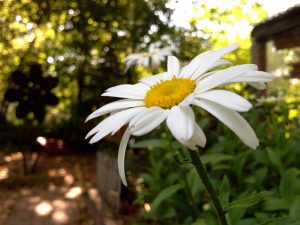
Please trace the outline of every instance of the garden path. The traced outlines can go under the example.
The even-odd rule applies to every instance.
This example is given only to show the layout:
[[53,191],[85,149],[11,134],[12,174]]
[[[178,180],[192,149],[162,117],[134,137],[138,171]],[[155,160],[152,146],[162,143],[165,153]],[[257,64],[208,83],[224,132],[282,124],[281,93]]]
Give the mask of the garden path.
[[94,185],[95,175],[95,159],[94,155],[79,154],[60,156],[50,156],[43,155],[40,160],[38,166],[38,170],[35,174],[24,176],[20,173],[21,163],[21,157],[19,153],[4,155],[0,155],[0,224],[3,225],[67,225],[93,225],[94,223],[87,210],[85,192]]

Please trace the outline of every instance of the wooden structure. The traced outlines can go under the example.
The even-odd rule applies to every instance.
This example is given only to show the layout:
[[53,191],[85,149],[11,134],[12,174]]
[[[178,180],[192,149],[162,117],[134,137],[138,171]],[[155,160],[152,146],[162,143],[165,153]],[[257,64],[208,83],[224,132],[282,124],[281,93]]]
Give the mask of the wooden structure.
[[97,187],[104,201],[105,201],[115,214],[118,214],[121,208],[121,179],[120,181],[117,165],[116,156],[112,156],[111,151],[110,149],[106,150],[101,150],[97,151]]
[[88,190],[87,195],[87,204],[89,212],[94,220],[95,225],[122,225],[124,224],[122,220],[119,215],[121,208],[121,182],[118,171],[116,159],[117,157],[112,154],[112,149],[102,149],[97,151],[96,156],[97,158],[96,163],[97,161],[96,169],[97,179],[96,188]]
[[[267,20],[262,22],[255,26],[251,34],[252,40],[252,63],[257,64],[260,70],[267,70],[266,45],[268,41],[273,41],[275,46],[277,50],[293,48],[300,47],[300,4],[282,13]],[[300,77],[300,61],[292,65],[293,68],[291,74],[292,77]]]
[[92,217],[95,225],[124,225],[124,223],[120,217],[115,215],[112,211],[110,207],[109,208],[96,188],[92,188],[87,191],[86,195],[87,203],[88,210]]

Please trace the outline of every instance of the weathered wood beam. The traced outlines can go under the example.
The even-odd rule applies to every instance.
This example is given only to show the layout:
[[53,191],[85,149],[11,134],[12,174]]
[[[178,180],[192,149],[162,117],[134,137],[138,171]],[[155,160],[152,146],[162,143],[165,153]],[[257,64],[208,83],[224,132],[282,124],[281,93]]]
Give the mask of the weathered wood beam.
[[253,38],[252,40],[251,57],[252,55],[251,61],[252,63],[257,65],[260,71],[261,70],[266,70],[266,42],[264,41],[257,41],[257,39]]
[[273,36],[290,30],[297,29],[300,25],[300,6],[297,6],[275,17],[269,19],[257,25],[256,25],[251,34],[252,37],[259,41],[262,39],[268,39]]

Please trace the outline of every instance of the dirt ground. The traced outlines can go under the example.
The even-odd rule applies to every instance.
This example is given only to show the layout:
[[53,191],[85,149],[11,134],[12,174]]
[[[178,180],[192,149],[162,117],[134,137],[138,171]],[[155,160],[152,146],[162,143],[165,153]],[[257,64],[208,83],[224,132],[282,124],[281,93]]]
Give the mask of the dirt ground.
[[93,153],[89,154],[70,154],[62,156],[48,156],[44,154],[40,157],[37,170],[34,174],[27,175],[23,175],[22,170],[22,154],[18,152],[11,154],[5,154],[0,152],[0,225],[56,225],[60,224],[75,225],[93,225],[93,222],[87,210],[85,198],[85,194],[87,189],[94,186],[95,178],[95,156]]

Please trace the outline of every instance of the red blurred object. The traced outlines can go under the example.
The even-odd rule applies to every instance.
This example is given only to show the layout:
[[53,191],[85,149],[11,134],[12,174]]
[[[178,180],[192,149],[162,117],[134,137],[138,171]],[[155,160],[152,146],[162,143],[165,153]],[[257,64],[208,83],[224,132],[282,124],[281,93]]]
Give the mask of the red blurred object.
[[40,149],[47,154],[52,155],[62,154],[66,154],[70,152],[70,149],[63,139],[54,138],[42,137],[40,136],[36,138],[36,142],[40,145]]

